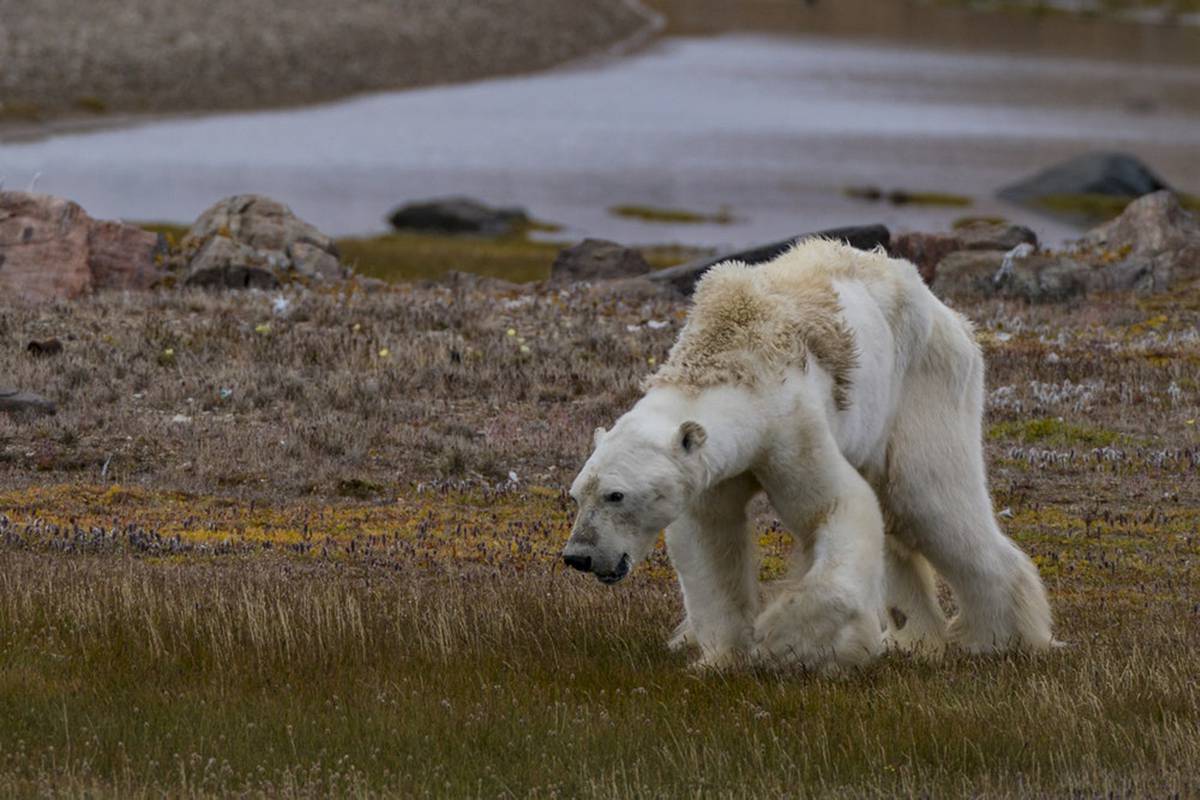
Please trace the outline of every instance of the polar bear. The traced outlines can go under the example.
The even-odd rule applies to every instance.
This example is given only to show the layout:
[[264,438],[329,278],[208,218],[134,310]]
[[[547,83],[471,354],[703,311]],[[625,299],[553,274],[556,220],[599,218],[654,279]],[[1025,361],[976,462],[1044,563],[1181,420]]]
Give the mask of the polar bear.
[[[687,611],[669,644],[699,646],[699,665],[718,667],[760,661],[834,670],[868,662],[889,645],[934,653],[950,642],[976,653],[1051,646],[1051,616],[1043,585],[1031,560],[1000,531],[993,514],[981,451],[984,361],[969,322],[937,300],[908,262],[820,238],[802,243],[770,262],[754,267],[733,260],[714,267],[699,280],[686,324],[663,366],[646,381],[644,396],[608,430],[596,429],[593,452],[570,489],[579,509],[563,557],[567,565],[615,584],[650,553],[662,528]],[[762,491],[795,539],[787,574],[761,598],[755,544],[747,518],[748,502]],[[948,624],[936,597],[935,568],[954,592],[958,613]]]

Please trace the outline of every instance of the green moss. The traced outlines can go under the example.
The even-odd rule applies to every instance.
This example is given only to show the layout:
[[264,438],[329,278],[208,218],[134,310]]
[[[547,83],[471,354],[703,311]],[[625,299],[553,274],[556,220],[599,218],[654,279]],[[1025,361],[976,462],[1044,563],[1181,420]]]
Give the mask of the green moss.
[[952,223],[953,230],[960,230],[978,224],[999,225],[1008,224],[1008,219],[998,216],[965,216],[955,219]]
[[629,204],[610,207],[609,212],[613,215],[626,218],[635,219],[648,223],[671,224],[731,224],[736,219],[727,209],[723,209],[715,214],[707,214],[681,209],[674,209],[662,208],[644,205]]
[[82,96],[77,99],[75,104],[78,109],[93,114],[102,114],[107,113],[108,109],[107,103],[99,97],[93,96]]
[[948,193],[938,192],[914,192],[902,189],[897,189],[887,192],[875,186],[861,186],[857,187],[848,187],[842,190],[843,195],[855,199],[873,202],[885,200],[894,205],[918,205],[960,207],[970,206],[973,202],[970,197]]
[[969,197],[949,193],[933,192],[910,192],[898,190],[888,194],[888,200],[895,205],[917,205],[959,207],[971,206],[973,200]]
[[41,120],[44,114],[43,109],[35,103],[13,102],[0,102],[0,121],[27,122],[36,122]]
[[[374,237],[341,239],[337,243],[345,263],[355,268],[361,274],[389,281],[435,280],[450,271],[460,271],[517,282],[530,282],[548,278],[554,259],[567,243],[532,240],[523,235],[490,238],[406,233],[398,233]],[[652,246],[640,249],[654,269],[677,265],[706,252],[679,246]]]
[[144,230],[161,235],[166,239],[168,246],[174,248],[188,232],[189,226],[181,224],[165,222],[145,222],[136,224]]
[[[1036,205],[1052,213],[1074,218],[1087,223],[1098,223],[1113,219],[1121,214],[1132,201],[1138,198],[1130,196],[1119,196],[1082,193],[1084,194],[1065,194],[1049,195],[1034,201]],[[1177,197],[1183,207],[1193,212],[1200,212],[1200,197],[1178,192]]]
[[1083,446],[1093,448],[1109,446],[1122,441],[1126,438],[1117,432],[1068,423],[1058,418],[1040,418],[1040,419],[1008,421],[994,424],[988,430],[988,438],[994,440],[1017,440],[1023,443],[1060,446]]
[[362,274],[388,281],[434,279],[451,271],[461,271],[518,282],[540,280],[548,277],[551,264],[561,248],[559,244],[529,240],[523,236],[489,238],[402,233],[374,237],[341,239],[337,243],[344,261]]

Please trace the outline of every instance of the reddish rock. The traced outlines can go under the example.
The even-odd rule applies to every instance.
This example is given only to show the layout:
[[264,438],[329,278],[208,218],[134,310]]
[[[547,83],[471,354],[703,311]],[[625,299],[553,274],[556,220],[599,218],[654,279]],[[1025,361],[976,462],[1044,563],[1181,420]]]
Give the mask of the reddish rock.
[[6,295],[34,301],[75,298],[91,291],[104,289],[137,290],[149,288],[161,277],[160,258],[165,252],[165,244],[159,236],[123,223],[94,220],[75,203],[58,197],[20,192],[0,192],[0,290]]
[[34,301],[75,298],[92,290],[93,283],[89,260],[89,235],[92,219],[76,204],[61,198],[20,192],[0,192],[0,293],[5,297],[14,297]]
[[914,264],[927,284],[932,284],[936,276],[937,265],[948,255],[963,249],[962,242],[953,234],[932,234],[912,232],[901,234],[895,238],[890,249],[893,256],[905,259]]
[[167,254],[166,242],[161,235],[149,232],[135,226],[109,221],[92,221],[89,233],[89,261],[94,289],[143,290],[151,288],[165,274],[160,264]]

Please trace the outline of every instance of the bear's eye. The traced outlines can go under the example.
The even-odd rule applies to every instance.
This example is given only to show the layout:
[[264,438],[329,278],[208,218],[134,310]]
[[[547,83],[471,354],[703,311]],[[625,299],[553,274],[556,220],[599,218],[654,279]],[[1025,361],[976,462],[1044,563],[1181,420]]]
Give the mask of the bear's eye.
[[607,502],[614,503],[618,503],[622,501],[625,495],[621,492],[612,492],[608,494],[604,498]]

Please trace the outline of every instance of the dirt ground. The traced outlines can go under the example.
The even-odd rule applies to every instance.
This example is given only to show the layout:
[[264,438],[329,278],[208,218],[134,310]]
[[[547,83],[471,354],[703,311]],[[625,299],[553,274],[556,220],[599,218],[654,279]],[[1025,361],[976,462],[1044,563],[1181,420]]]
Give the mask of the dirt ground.
[[332,4],[318,0],[127,0],[0,0],[0,125],[8,134],[35,133],[49,122],[82,125],[115,122],[123,115],[267,108],[329,100],[360,92],[453,82],[540,69],[613,47],[648,28],[649,16],[624,0],[495,0],[484,4],[467,0],[346,0]]

